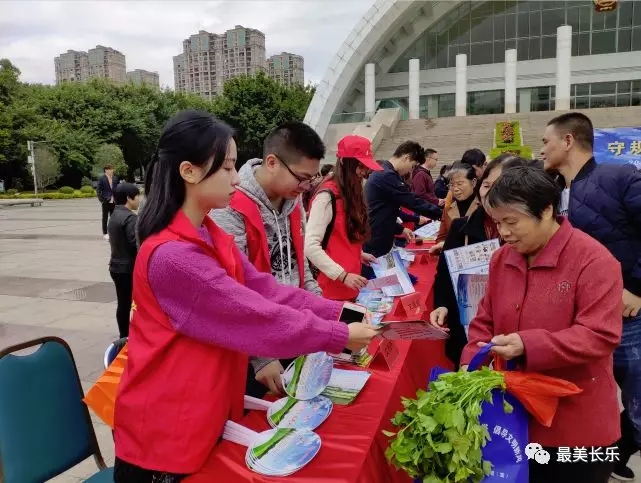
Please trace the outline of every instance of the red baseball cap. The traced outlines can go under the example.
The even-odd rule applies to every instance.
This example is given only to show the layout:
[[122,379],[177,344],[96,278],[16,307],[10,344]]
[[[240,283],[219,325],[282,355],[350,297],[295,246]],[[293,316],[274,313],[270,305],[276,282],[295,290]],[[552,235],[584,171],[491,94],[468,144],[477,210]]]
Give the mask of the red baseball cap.
[[379,165],[373,156],[371,144],[370,140],[364,137],[356,135],[349,135],[344,137],[338,142],[337,157],[342,158],[354,158],[361,162],[364,166],[373,171],[383,171],[383,167]]

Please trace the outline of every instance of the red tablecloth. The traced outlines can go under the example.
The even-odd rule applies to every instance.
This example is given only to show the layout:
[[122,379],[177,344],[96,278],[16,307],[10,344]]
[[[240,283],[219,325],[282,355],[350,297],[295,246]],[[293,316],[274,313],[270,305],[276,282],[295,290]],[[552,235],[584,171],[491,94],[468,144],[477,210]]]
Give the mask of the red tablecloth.
[[[385,460],[384,453],[388,439],[380,432],[384,429],[392,430],[390,420],[396,411],[401,410],[401,397],[413,397],[418,388],[424,388],[431,368],[437,365],[451,367],[445,356],[443,341],[396,341],[399,352],[398,358],[393,368],[389,371],[381,360],[375,360],[369,369],[372,374],[364,389],[352,405],[346,406],[335,405],[332,415],[316,430],[322,439],[322,448],[310,465],[283,480],[292,483],[308,483],[312,482],[333,483],[410,483],[411,479],[403,473],[395,471]],[[258,475],[247,469],[244,459],[246,448],[230,442],[224,441],[217,446],[200,472],[186,479],[184,483],[268,483],[279,479]],[[436,264],[432,263],[413,266],[411,272],[419,278],[416,289],[431,294]],[[245,426],[257,431],[270,429],[263,412],[253,411],[240,422]],[[432,307],[430,298],[427,307]]]

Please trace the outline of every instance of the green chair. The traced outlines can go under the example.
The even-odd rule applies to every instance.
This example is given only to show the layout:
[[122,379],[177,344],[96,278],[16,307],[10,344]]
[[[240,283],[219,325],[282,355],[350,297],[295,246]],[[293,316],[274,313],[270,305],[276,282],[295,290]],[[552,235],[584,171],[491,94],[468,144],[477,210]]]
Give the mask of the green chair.
[[[86,481],[93,483],[113,482],[113,468],[107,468],[100,451],[88,409],[82,401],[84,394],[71,349],[64,340],[54,337],[44,337],[0,350],[0,483],[43,483],[66,471],[90,456],[94,456],[99,471]],[[38,346],[34,353],[19,355],[14,353]]]

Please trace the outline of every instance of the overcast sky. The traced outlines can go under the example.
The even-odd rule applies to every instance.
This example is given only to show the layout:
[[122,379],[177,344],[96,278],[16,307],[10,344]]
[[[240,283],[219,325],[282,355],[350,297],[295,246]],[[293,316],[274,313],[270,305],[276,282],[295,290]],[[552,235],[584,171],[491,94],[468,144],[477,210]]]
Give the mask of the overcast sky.
[[142,69],[159,72],[161,85],[173,87],[173,68],[172,57],[182,52],[182,40],[202,29],[214,33],[221,33],[237,25],[259,29],[266,34],[267,56],[285,51],[305,56],[305,81],[317,82],[321,80],[332,57],[360,18],[375,0],[313,0],[279,1],[266,0],[188,1],[169,0],[163,1],[53,1],[0,0],[0,58],[8,58],[21,70],[23,82],[55,83],[54,57],[70,49],[86,51],[100,44],[119,50],[126,56],[127,70]]

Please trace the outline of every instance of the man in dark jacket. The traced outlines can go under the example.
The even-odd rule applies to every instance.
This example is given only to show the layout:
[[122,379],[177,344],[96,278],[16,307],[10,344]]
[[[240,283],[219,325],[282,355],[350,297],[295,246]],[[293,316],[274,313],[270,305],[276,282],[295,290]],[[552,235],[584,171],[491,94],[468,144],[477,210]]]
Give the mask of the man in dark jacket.
[[133,275],[134,264],[137,253],[137,245],[136,228],[137,216],[134,212],[139,208],[139,190],[137,186],[128,183],[118,184],[114,191],[113,196],[115,203],[115,208],[108,222],[108,230],[111,253],[109,264],[109,271],[116,288],[117,302],[116,317],[119,330],[120,338],[128,337],[130,314],[132,301]]
[[423,200],[438,206],[443,206],[445,202],[444,198],[439,200],[435,192],[435,185],[430,170],[434,169],[438,161],[438,152],[429,148],[425,150],[425,162],[415,167],[412,173],[411,184],[412,191]]
[[[623,331],[621,344],[614,353],[614,374],[621,391],[624,410],[622,417],[623,436],[619,443],[620,461],[612,476],[621,479],[630,479],[635,476],[626,465],[629,457],[641,447],[641,201],[641,174],[631,164],[597,164],[593,155],[594,136],[592,123],[588,117],[580,113],[567,113],[552,119],[545,130],[541,152],[546,170],[558,171],[565,181],[560,210],[567,215],[572,225],[590,235],[606,247],[620,261],[624,283],[623,302]],[[614,321],[602,321],[606,325]]]
[[435,180],[434,184],[434,188],[436,196],[440,199],[445,200],[449,192],[449,182],[447,176],[450,166],[448,165],[443,165],[441,168],[439,177]]
[[403,180],[403,176],[409,174],[418,163],[423,164],[425,157],[424,149],[417,143],[408,141],[398,146],[390,160],[381,162],[384,170],[372,173],[365,184],[365,193],[368,206],[371,237],[364,245],[363,251],[378,257],[386,254],[392,249],[395,236],[404,232],[403,226],[397,223],[400,208],[403,207],[417,214],[414,221],[420,224],[427,222],[426,217],[436,220],[440,219],[442,212],[438,206],[423,200],[413,193]]
[[104,173],[98,180],[96,192],[102,208],[102,229],[104,238],[108,240],[107,225],[109,216],[113,213],[115,205],[113,195],[114,190],[119,182],[118,177],[114,176],[113,166],[105,165],[103,169]]

